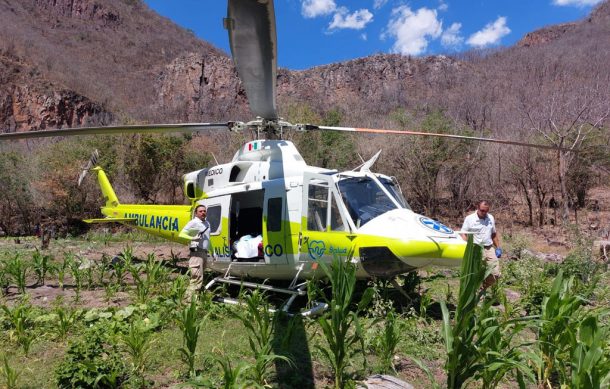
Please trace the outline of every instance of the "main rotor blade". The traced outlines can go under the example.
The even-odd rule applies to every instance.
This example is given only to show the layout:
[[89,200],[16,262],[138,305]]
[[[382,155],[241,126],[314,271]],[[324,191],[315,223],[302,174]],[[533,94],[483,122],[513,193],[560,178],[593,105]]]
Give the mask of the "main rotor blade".
[[228,14],[225,25],[229,33],[230,47],[238,74],[243,83],[252,113],[265,119],[277,119],[276,98],[277,48],[277,41],[273,0],[228,0]]
[[416,131],[398,130],[378,129],[362,128],[340,127],[306,125],[305,125],[304,126],[304,130],[323,130],[349,132],[383,134],[392,134],[405,135],[422,136],[448,138],[467,140],[504,144],[545,149],[557,150],[562,149],[555,146],[528,143],[508,140],[488,138],[439,133],[420,132]]
[[142,134],[157,133],[188,132],[195,132],[205,130],[228,130],[232,128],[231,123],[189,123],[185,124],[164,124],[142,125],[114,126],[94,127],[72,128],[7,133],[0,134],[0,141],[36,138],[63,136],[94,135],[97,134],[109,134],[113,135],[133,133],[144,133]]

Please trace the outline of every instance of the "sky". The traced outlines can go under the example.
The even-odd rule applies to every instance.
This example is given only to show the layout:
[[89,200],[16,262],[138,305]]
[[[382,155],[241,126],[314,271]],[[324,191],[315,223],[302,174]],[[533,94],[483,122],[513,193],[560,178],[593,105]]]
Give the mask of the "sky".
[[[449,55],[473,49],[487,49],[513,45],[527,33],[549,25],[580,20],[588,15],[600,0],[413,0],[275,0],[275,7],[278,43],[278,66],[294,70],[299,70],[381,53],[396,53],[404,55],[421,56],[444,54]],[[229,53],[228,35],[221,24],[226,15],[227,0],[143,0],[154,10],[183,27],[192,30],[196,36]]]

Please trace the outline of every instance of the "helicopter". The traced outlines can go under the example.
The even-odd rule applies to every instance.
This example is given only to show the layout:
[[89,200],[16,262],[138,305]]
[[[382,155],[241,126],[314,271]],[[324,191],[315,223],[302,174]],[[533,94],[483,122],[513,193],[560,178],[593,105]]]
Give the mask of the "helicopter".
[[[211,166],[183,175],[184,192],[190,205],[123,204],[119,200],[103,168],[97,165],[95,153],[84,169],[80,181],[89,170],[96,174],[103,195],[102,218],[85,220],[90,223],[122,223],[163,238],[186,245],[190,242],[178,235],[191,218],[197,205],[205,205],[210,226],[210,246],[207,267],[219,275],[206,285],[207,290],[217,283],[238,284],[286,293],[294,297],[305,294],[306,281],[322,275],[319,262],[331,262],[335,256],[349,258],[356,266],[358,279],[390,278],[430,265],[448,267],[459,266],[467,244],[457,232],[436,220],[413,212],[405,199],[395,178],[371,170],[380,153],[376,154],[355,170],[339,171],[308,165],[292,142],[283,138],[286,131],[338,131],[368,134],[387,134],[442,137],[553,149],[554,147],[506,140],[410,131],[322,126],[311,124],[291,124],[279,118],[276,107],[277,47],[274,6],[272,0],[228,0],[228,14],[223,23],[228,32],[233,59],[255,119],[249,122],[197,123],[73,128],[0,134],[0,141],[44,137],[103,134],[227,131],[251,131],[256,137],[240,148],[229,163]],[[276,280],[290,281],[289,287],[281,288],[267,283]],[[268,280],[264,282],[247,282],[243,279]]]

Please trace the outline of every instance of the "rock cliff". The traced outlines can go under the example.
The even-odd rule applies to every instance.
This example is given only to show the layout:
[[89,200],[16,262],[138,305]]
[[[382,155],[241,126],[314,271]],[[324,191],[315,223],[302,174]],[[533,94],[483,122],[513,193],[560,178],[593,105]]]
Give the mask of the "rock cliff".
[[0,53],[0,107],[0,124],[4,132],[15,132],[51,128],[109,124],[114,117],[100,105],[83,96],[79,95],[72,91],[56,86],[40,77],[35,70],[17,58],[4,53]]

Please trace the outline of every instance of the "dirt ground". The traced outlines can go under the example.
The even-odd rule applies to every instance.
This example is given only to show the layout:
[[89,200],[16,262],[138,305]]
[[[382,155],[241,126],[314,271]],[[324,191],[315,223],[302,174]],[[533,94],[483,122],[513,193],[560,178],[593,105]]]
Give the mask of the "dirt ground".
[[[52,306],[53,302],[60,298],[66,301],[75,301],[75,287],[71,283],[71,278],[67,276],[67,281],[62,289],[57,281],[56,277],[46,281],[43,286],[35,286],[35,279],[29,278],[28,289],[29,300],[32,305],[47,308]],[[129,245],[133,250],[133,254],[136,260],[146,260],[148,254],[153,253],[157,259],[168,261],[174,256],[178,258],[176,264],[181,272],[186,272],[188,267],[188,248],[172,242],[155,243],[141,242],[134,242]],[[76,255],[94,262],[99,262],[105,254],[111,258],[121,253],[126,246],[124,243],[112,242],[104,246],[94,245],[96,247],[84,247],[72,244],[64,240],[51,240],[49,249],[44,251],[51,254],[70,251]],[[80,292],[80,298],[72,306],[80,308],[98,308],[126,306],[132,302],[128,292],[118,291],[109,299],[106,295],[106,291],[100,287],[90,290],[83,288]],[[32,237],[23,239],[21,244],[16,245],[13,240],[0,240],[0,249],[6,249],[11,246],[33,250],[40,248],[40,241]],[[10,304],[21,297],[14,285],[9,288],[5,300]],[[127,283],[132,283],[131,275],[127,274],[125,278]]]

